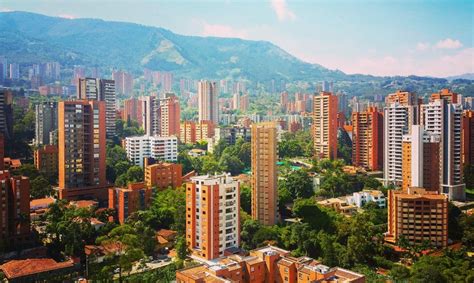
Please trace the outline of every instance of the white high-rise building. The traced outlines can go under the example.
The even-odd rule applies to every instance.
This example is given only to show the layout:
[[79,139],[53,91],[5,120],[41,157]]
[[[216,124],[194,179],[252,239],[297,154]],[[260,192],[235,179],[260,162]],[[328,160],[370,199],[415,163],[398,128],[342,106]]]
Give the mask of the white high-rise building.
[[77,97],[80,99],[96,100],[101,101],[105,101],[106,107],[106,133],[107,137],[113,137],[116,132],[115,122],[116,124],[116,102],[115,85],[115,81],[111,80],[102,79],[94,78],[79,78],[78,82],[77,91]]
[[403,135],[409,134],[410,126],[410,106],[405,106],[398,103],[394,103],[384,108],[384,180],[386,184],[401,184],[402,180],[402,145]]
[[212,121],[217,126],[219,122],[218,95],[218,87],[216,82],[204,81],[200,81],[198,84],[198,99],[199,117],[199,121]]
[[150,157],[159,160],[169,161],[173,162],[177,161],[178,147],[178,138],[173,136],[171,137],[149,136],[143,136],[127,137],[125,140],[125,144],[127,156],[130,161],[135,165],[143,167],[144,162],[144,158],[148,158]]
[[10,70],[9,77],[12,80],[19,80],[20,78],[20,68],[19,64],[15,63],[11,63],[9,67],[9,72]]
[[46,102],[35,105],[35,146],[43,145],[54,144],[55,141],[51,139],[52,133],[53,131],[57,131],[58,127],[58,107],[56,102]]
[[208,175],[192,177],[190,182],[186,185],[186,240],[189,248],[193,250],[194,254],[201,257],[209,260],[223,256],[225,250],[238,248],[240,244],[240,220],[239,182],[237,181],[228,174],[221,174],[219,175]]
[[424,126],[426,131],[441,136],[441,157],[442,177],[441,182],[442,192],[448,195],[450,200],[464,200],[465,196],[463,179],[462,174],[462,120],[462,105],[459,103],[453,104],[444,99],[438,99],[427,104],[422,105],[421,116],[421,122]]

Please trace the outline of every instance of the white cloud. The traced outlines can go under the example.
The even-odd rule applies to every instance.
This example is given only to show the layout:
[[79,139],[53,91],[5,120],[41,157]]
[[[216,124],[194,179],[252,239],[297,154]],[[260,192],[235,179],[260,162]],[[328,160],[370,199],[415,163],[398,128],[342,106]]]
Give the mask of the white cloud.
[[421,42],[417,43],[416,49],[419,51],[424,51],[430,48],[430,44],[427,42]]
[[227,25],[215,24],[211,24],[204,22],[203,25],[203,29],[201,33],[204,36],[226,37],[231,38],[248,38],[248,33],[246,30],[242,29],[235,28],[231,26]]
[[464,45],[458,40],[454,40],[450,38],[446,38],[446,39],[439,41],[435,46],[436,48],[441,49],[457,49],[462,47]]
[[286,0],[271,0],[271,5],[277,16],[279,21],[292,20],[296,19],[296,16],[287,6]]
[[4,7],[0,7],[0,12],[13,12],[13,10],[9,8]]

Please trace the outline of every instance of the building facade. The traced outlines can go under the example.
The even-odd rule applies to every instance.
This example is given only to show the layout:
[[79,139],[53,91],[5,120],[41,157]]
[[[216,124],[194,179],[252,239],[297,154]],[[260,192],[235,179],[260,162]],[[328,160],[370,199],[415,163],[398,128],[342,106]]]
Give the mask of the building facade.
[[119,223],[123,224],[130,215],[135,212],[141,210],[148,208],[151,203],[153,193],[153,189],[151,187],[147,187],[144,183],[130,183],[127,187],[121,188],[110,188],[108,192],[109,194],[109,208],[115,209],[116,214],[116,218]]
[[383,166],[383,114],[378,111],[376,107],[368,107],[366,111],[362,112],[352,112],[352,124],[353,128],[352,135],[352,155],[353,165],[366,168],[373,171],[382,170]]
[[20,176],[11,176],[9,171],[0,171],[0,241],[7,250],[13,249],[22,245],[30,242],[30,182],[28,177]]
[[165,98],[161,100],[160,104],[161,120],[160,135],[165,137],[174,136],[179,137],[180,133],[180,106],[179,99],[172,93],[165,94]]
[[226,250],[239,248],[240,242],[240,190],[238,182],[228,174],[221,175],[208,175],[192,177],[190,182],[186,186],[186,240],[189,248],[198,256],[209,260],[223,256]]
[[173,162],[177,161],[178,148],[178,139],[175,137],[145,136],[126,137],[125,142],[125,150],[126,150],[128,159],[135,165],[143,167],[144,165],[144,158],[153,158],[157,160],[162,160],[166,161]]
[[106,118],[106,133],[107,137],[111,137],[115,136],[116,132],[115,126],[116,118],[116,102],[115,81],[95,78],[79,78],[77,88],[77,95],[78,99],[81,99],[103,101],[105,102],[106,112],[105,114]]
[[313,133],[315,154],[317,159],[337,159],[337,131],[338,129],[337,124],[338,102],[338,97],[329,92],[322,92],[318,95],[315,95],[313,99]]
[[413,188],[406,190],[389,190],[388,199],[388,230],[385,240],[391,243],[397,244],[399,240],[405,239],[411,245],[419,245],[427,242],[432,245],[438,247],[446,247],[448,242],[448,201],[447,196],[436,192],[429,192],[422,188]]
[[474,110],[467,110],[463,112],[462,131],[462,165],[474,165]]
[[441,139],[441,183],[442,193],[447,194],[450,200],[465,200],[465,185],[463,181],[462,170],[462,105],[449,103],[449,99],[436,99],[428,104],[422,105],[422,123],[426,131],[430,133],[439,135]]
[[145,177],[145,183],[147,187],[156,187],[157,189],[176,188],[180,187],[182,184],[182,164],[171,163],[161,162],[150,164],[146,158],[145,161],[144,171]]
[[58,109],[58,145],[59,181],[59,195],[60,199],[75,199],[83,197],[95,197],[101,200],[106,200],[107,191],[105,187],[107,186],[106,175],[106,123],[105,119],[106,107],[105,102],[93,100],[80,100],[76,101],[65,101],[59,102]]
[[251,143],[251,166],[252,174],[251,178],[252,196],[252,218],[265,225],[274,225],[277,221],[277,202],[278,198],[277,183],[277,129],[275,123],[267,122],[266,123],[252,124],[251,129],[252,140]]
[[441,140],[439,135],[426,132],[422,126],[418,125],[412,125],[411,135],[404,135],[402,145],[402,189],[406,190],[410,187],[422,187],[429,191],[440,192],[441,174],[441,161],[440,142]]
[[35,105],[35,146],[44,145],[54,144],[58,142],[50,139],[51,135],[51,132],[56,131],[58,127],[58,111],[57,102],[46,102]]
[[152,136],[156,136],[160,135],[161,131],[161,125],[160,118],[161,120],[160,102],[159,98],[155,96],[147,96],[141,98],[142,104],[142,108],[143,113],[142,124],[146,135]]
[[34,151],[34,163],[39,172],[48,176],[52,177],[57,176],[59,168],[58,158],[58,154],[59,154],[57,145],[45,145],[45,146],[38,148]]
[[123,112],[122,119],[127,122],[130,121],[134,121],[138,123],[141,127],[143,124],[143,117],[142,104],[141,100],[140,100],[136,98],[130,98],[125,100],[124,101]]
[[199,81],[198,86],[198,100],[199,122],[204,120],[208,121],[212,121],[216,125],[218,125],[219,121],[218,97],[219,93],[218,86],[216,82],[212,82],[203,80],[205,81]]

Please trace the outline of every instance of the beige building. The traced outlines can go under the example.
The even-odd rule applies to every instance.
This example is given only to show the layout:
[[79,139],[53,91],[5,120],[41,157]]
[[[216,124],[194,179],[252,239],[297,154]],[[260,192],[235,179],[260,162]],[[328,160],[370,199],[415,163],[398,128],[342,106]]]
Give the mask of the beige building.
[[338,103],[338,97],[329,92],[321,92],[320,94],[314,96],[313,105],[313,132],[315,155],[317,159],[337,159],[337,135],[338,127],[337,123]]
[[271,122],[253,124],[251,127],[251,134],[252,138],[251,145],[251,163],[252,175],[251,179],[252,193],[252,218],[265,225],[274,225],[277,220],[277,202],[278,198],[277,185],[277,169],[276,165],[277,159],[277,131],[276,124]]

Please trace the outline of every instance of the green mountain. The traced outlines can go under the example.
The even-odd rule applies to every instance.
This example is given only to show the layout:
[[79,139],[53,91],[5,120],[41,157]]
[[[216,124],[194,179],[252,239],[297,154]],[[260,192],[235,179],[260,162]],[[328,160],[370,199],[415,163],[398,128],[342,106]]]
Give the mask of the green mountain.
[[65,68],[77,65],[96,66],[103,69],[117,68],[131,71],[140,75],[145,67],[152,70],[171,71],[176,75],[194,78],[208,78],[212,79],[231,78],[251,79],[253,81],[285,80],[289,81],[300,80],[333,80],[354,78],[339,71],[333,71],[316,64],[309,64],[298,59],[270,42],[245,40],[233,38],[199,37],[179,35],[165,29],[129,23],[104,21],[96,19],[67,19],[24,12],[0,12],[0,54],[15,62],[24,63],[34,63],[49,60],[59,61]]

